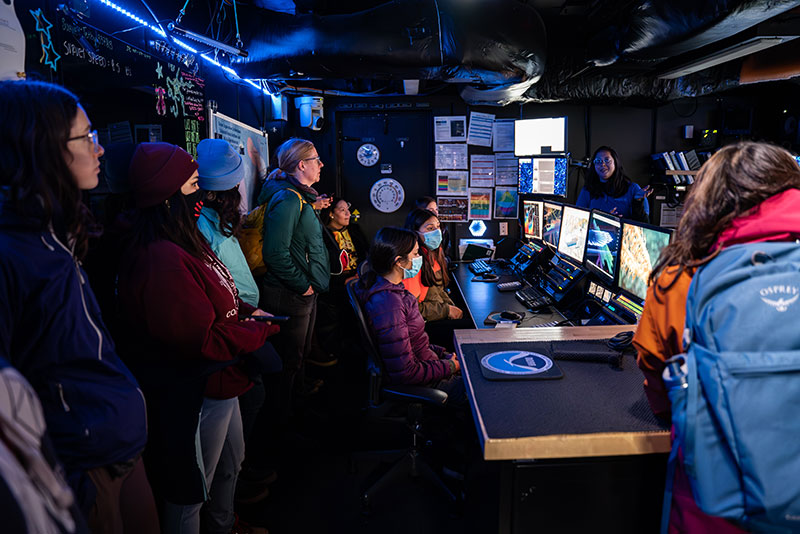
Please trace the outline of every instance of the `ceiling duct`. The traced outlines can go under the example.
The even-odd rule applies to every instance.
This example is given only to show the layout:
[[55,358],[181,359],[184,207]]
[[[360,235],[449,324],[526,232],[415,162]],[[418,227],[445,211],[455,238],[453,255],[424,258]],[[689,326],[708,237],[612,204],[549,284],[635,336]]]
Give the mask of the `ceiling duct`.
[[237,63],[236,69],[243,77],[287,80],[303,78],[334,78],[419,79],[496,86],[536,81],[543,72],[546,54],[546,40],[544,24],[534,9],[515,0],[397,0],[355,14],[322,16],[310,15],[293,16],[247,6],[240,6],[239,17],[243,39],[251,55]]

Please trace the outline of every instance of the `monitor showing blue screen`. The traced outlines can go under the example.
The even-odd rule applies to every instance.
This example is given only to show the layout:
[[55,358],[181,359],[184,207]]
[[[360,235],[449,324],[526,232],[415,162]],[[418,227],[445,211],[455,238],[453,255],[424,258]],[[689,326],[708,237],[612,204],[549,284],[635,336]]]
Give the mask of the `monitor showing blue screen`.
[[613,283],[616,275],[622,231],[622,223],[616,217],[597,211],[593,211],[590,218],[584,265],[608,283]]
[[646,298],[649,276],[663,248],[667,246],[671,235],[670,231],[664,229],[649,227],[643,225],[625,222],[623,226],[620,254],[620,260],[618,286],[622,289],[634,295],[642,300]]
[[542,240],[553,247],[557,247],[560,234],[560,230],[563,207],[562,205],[548,202],[543,202]]
[[518,189],[520,194],[543,194],[561,196],[566,196],[567,190],[568,155],[556,157],[539,157],[519,158],[519,176]]

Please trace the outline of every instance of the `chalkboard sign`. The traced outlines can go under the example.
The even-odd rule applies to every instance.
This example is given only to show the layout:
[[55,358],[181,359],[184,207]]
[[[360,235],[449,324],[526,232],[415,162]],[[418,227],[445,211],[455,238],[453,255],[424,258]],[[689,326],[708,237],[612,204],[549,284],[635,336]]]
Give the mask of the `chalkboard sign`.
[[178,52],[161,40],[144,41],[149,50],[143,50],[88,25],[64,11],[45,12],[43,8],[33,10],[18,10],[20,21],[26,30],[27,43],[26,66],[30,78],[41,78],[59,81],[91,105],[90,116],[99,130],[112,123],[129,122],[132,128],[138,124],[161,125],[164,140],[184,147],[195,156],[196,147],[205,132],[205,80],[199,73],[199,64],[193,54]]

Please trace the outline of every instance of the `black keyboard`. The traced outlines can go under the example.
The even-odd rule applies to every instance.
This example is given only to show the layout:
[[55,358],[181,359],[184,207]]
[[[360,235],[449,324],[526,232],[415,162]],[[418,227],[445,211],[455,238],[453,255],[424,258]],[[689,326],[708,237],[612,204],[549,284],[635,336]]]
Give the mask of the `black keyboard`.
[[479,260],[474,261],[473,263],[469,264],[469,268],[474,274],[479,275],[485,273],[489,273],[493,272],[492,267],[484,260]]
[[531,286],[517,290],[515,293],[516,298],[529,309],[534,311],[548,306],[552,304],[552,299],[547,295],[543,294],[538,290]]

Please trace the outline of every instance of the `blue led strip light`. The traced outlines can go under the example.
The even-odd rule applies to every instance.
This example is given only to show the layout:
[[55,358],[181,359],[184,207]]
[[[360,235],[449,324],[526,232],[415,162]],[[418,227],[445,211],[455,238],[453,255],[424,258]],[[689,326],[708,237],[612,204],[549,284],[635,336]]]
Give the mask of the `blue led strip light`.
[[[163,38],[166,38],[165,32],[158,26],[151,24],[135,14],[108,0],[97,0],[102,4],[133,20],[143,26],[151,30]],[[243,79],[237,74],[235,70],[218,62],[205,54],[200,54],[200,57],[212,64],[219,67],[224,71],[246,82],[267,95],[271,95],[267,90],[262,87],[260,83],[250,79]],[[173,37],[172,39],[175,43],[188,51],[197,54],[198,50],[180,40]]]

